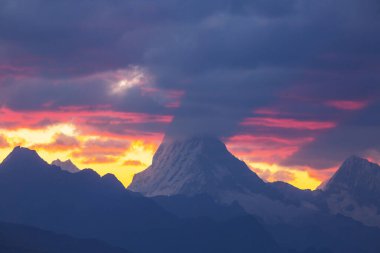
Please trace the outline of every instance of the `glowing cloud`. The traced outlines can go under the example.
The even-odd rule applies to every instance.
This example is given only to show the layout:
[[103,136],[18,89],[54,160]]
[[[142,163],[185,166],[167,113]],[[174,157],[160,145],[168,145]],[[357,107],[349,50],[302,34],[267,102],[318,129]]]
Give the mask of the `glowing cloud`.
[[310,168],[291,168],[285,167],[275,164],[264,163],[264,162],[260,163],[249,161],[247,163],[253,171],[257,173],[260,177],[269,182],[284,181],[289,183],[301,189],[315,189],[321,184],[325,177],[316,177],[316,175],[312,175],[308,172],[312,169]]
[[369,102],[367,101],[359,101],[341,100],[331,100],[333,101],[328,101],[325,103],[326,105],[337,109],[344,110],[350,110],[354,111],[356,110],[360,110],[368,106]]
[[111,92],[114,94],[119,94],[124,92],[134,87],[146,85],[152,83],[152,77],[148,74],[146,70],[138,66],[132,66],[124,70],[120,70],[113,72],[105,74],[106,79],[111,83]]

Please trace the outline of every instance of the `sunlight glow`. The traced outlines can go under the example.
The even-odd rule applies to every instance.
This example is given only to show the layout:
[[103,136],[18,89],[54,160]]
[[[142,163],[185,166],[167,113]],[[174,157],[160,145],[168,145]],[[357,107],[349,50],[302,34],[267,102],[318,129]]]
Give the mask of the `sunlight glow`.
[[306,169],[304,170],[299,170],[281,166],[276,164],[260,163],[255,162],[247,161],[247,163],[253,171],[257,173],[263,180],[270,182],[280,181],[284,181],[289,183],[301,189],[316,189],[322,182],[322,180],[311,176]]
[[110,91],[114,94],[120,94],[134,87],[144,85],[148,83],[150,79],[149,75],[141,68],[137,66],[133,66],[125,70],[120,70],[114,73],[114,76],[111,77],[112,81],[112,91]]

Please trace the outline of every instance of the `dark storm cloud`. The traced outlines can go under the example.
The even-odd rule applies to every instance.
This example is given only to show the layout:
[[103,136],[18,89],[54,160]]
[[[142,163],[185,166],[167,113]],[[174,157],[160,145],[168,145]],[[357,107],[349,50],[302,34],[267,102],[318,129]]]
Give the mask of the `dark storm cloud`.
[[[357,155],[369,157],[376,160],[380,158],[378,157],[380,148],[380,120],[377,116],[380,111],[380,103],[378,101],[363,111],[358,112],[344,122],[336,128],[321,135],[313,142],[305,146],[298,152],[282,163],[285,165],[292,165],[309,166],[318,169],[324,169],[336,166],[351,155]],[[371,156],[375,152],[375,157]]]
[[[316,160],[315,156],[323,156],[327,147],[332,141],[343,155],[331,156],[329,164],[345,154],[376,147],[372,141],[352,141],[353,145],[340,142],[336,139],[348,135],[355,136],[364,135],[363,140],[370,139],[368,128],[379,129],[373,121],[366,126],[361,125],[351,126],[355,120],[349,118],[350,113],[357,113],[356,117],[363,117],[356,122],[365,122],[377,112],[375,108],[380,95],[379,81],[380,35],[380,2],[375,0],[307,0],[232,0],[186,1],[174,0],[152,1],[147,0],[131,1],[112,0],[74,1],[13,0],[0,2],[0,104],[15,109],[40,110],[48,105],[52,110],[64,106],[86,106],[109,105],[115,110],[163,114],[173,113],[173,109],[166,108],[160,97],[144,96],[140,87],[131,89],[121,96],[109,95],[109,85],[100,80],[79,79],[99,73],[138,66],[144,67],[154,77],[153,86],[164,91],[171,89],[185,91],[181,107],[176,110],[174,122],[169,129],[172,134],[183,135],[205,133],[225,137],[247,131],[265,132],[269,129],[257,128],[244,129],[240,124],[245,118],[253,116],[256,108],[278,106],[283,111],[281,117],[292,117],[299,120],[335,121],[339,127],[312,135],[316,141],[303,149],[287,162],[292,165],[304,163],[301,159]],[[364,101],[372,101],[371,107],[362,111],[349,112],[326,106],[327,101]],[[279,135],[298,135],[291,130],[274,128],[269,130]],[[35,81],[19,80],[19,69],[29,68],[22,73]],[[140,126],[152,130],[155,126]]]

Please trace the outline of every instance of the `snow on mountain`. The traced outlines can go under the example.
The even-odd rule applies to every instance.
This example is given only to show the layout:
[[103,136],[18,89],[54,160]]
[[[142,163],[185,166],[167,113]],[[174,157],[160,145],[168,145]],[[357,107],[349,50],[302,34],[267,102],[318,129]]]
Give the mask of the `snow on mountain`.
[[329,181],[324,186],[323,190],[326,195],[327,202],[330,209],[333,213],[339,213],[351,217],[368,225],[375,225],[380,226],[380,217],[379,213],[380,209],[380,166],[365,159],[356,156],[352,156],[347,159]]
[[235,191],[251,193],[266,188],[265,183],[242,162],[229,153],[224,144],[216,139],[205,137],[199,137],[180,141],[165,141],[159,148],[153,159],[152,166],[140,174],[136,175],[130,187],[130,189],[140,192],[148,196],[184,194],[182,195],[194,195],[202,193],[217,194],[221,191]]
[[[378,164],[372,163],[365,159],[356,156],[352,156],[345,161],[334,175],[328,182],[325,187],[325,191],[332,192],[347,191],[352,194],[359,199],[366,201],[377,201],[380,205],[380,167]],[[371,193],[370,195],[367,193]]]
[[62,161],[59,159],[55,160],[50,164],[60,167],[63,170],[73,173],[79,172],[81,170],[70,160]]
[[166,138],[160,146],[153,158],[152,164],[149,168],[135,176],[132,183],[129,187],[130,190],[142,193],[147,196],[162,196],[181,195],[192,196],[200,194],[206,194],[223,203],[230,203],[237,202],[247,211],[266,219],[273,220],[288,218],[297,216],[304,209],[297,206],[285,204],[282,200],[278,191],[262,180],[252,171],[248,167],[244,162],[238,159],[229,152],[223,142],[215,138],[203,136],[181,139],[172,139]]

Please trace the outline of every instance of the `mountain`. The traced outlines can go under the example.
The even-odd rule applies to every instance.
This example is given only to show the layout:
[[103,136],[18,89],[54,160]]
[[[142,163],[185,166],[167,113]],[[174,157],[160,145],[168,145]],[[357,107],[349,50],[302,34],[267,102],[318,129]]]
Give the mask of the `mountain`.
[[0,222],[0,252],[5,253],[47,253],[45,252],[54,253],[81,253],[85,252],[98,253],[125,253],[129,252],[123,249],[111,246],[98,240],[80,239],[43,230],[27,226]]
[[63,170],[73,173],[79,172],[81,170],[70,160],[62,161],[59,159],[55,160],[50,164],[60,167]]
[[[259,217],[266,229],[276,240],[282,248],[292,248],[302,252],[339,253],[354,253],[358,252],[377,253],[380,249],[380,230],[376,228],[370,228],[350,218],[331,211],[328,202],[333,181],[326,188],[327,192],[321,191],[301,190],[283,182],[265,183],[241,161],[232,155],[221,141],[208,137],[195,137],[186,139],[173,140],[165,139],[154,156],[152,165],[145,171],[136,175],[130,188],[152,198],[160,205],[170,212],[183,217],[215,216],[216,209],[223,210],[223,215],[217,217],[220,221],[235,214],[236,209],[222,209],[221,204],[232,204],[240,205],[247,212]],[[206,205],[201,202],[210,196],[216,203]],[[349,188],[354,188],[351,184]]]
[[19,146],[14,148],[12,152],[4,159],[0,166],[1,170],[8,170],[13,169],[11,170],[19,171],[27,168],[29,170],[42,170],[50,167],[50,165],[40,158],[36,151],[25,148]]
[[146,170],[136,175],[129,189],[142,193],[147,196],[172,195],[194,195],[207,193],[213,196],[218,196],[223,193],[240,192],[255,193],[268,190],[265,183],[254,173],[250,170],[246,164],[232,155],[220,140],[209,137],[195,137],[190,139],[180,140],[171,140],[167,139],[161,144],[153,158],[152,165]]
[[112,175],[99,176],[96,172],[88,169],[82,170],[76,173],[72,173],[62,170],[58,167],[47,163],[40,158],[36,152],[25,148],[16,147],[0,165],[0,202],[5,208],[0,208],[0,220],[7,222],[23,224],[60,233],[67,234],[80,238],[96,238],[121,247],[129,248],[129,244],[125,238],[132,234],[140,232],[142,228],[149,229],[175,223],[177,219],[161,208],[153,201],[125,190],[124,186]]
[[351,217],[368,225],[373,225],[380,226],[380,166],[365,159],[356,156],[352,156],[345,160],[337,171],[328,182],[326,182],[322,190],[325,198],[330,209],[333,213],[339,213],[349,217]]
[[208,217],[214,220],[218,220],[222,221],[241,216],[245,216],[248,214],[235,202],[229,206],[218,202],[211,197],[207,195],[186,196],[182,195],[175,195],[173,196],[157,196],[152,198],[156,203],[169,212],[181,218],[195,218]]
[[324,191],[332,193],[336,193],[345,191],[350,194],[358,200],[364,203],[371,203],[379,207],[380,207],[380,166],[365,159],[356,156],[352,156],[343,162],[343,163],[337,171],[327,183],[324,188]]
[[255,218],[247,215],[220,220],[203,217],[188,219],[180,217],[160,206],[156,201],[125,189],[121,183],[112,175],[99,176],[96,172],[88,169],[82,170],[76,173],[70,173],[47,163],[41,159],[35,151],[17,147],[9,155],[0,166],[0,204],[5,208],[0,208],[0,220],[5,222],[23,224],[79,238],[94,238],[131,251],[143,253],[158,252],[175,253],[205,252],[210,253],[231,252],[238,242],[242,253],[257,252],[279,253],[284,252],[277,244],[271,236]]
[[165,138],[153,158],[152,165],[144,171],[136,175],[128,189],[141,193],[146,196],[164,196],[183,195],[187,196],[204,195],[208,195],[221,203],[231,204],[235,202],[244,208],[249,213],[256,215],[265,220],[271,222],[294,219],[305,212],[304,204],[302,200],[298,201],[291,200],[283,195],[281,191],[260,179],[245,163],[234,156],[228,151],[224,143],[218,139],[206,136],[197,136],[188,138],[178,139]]

